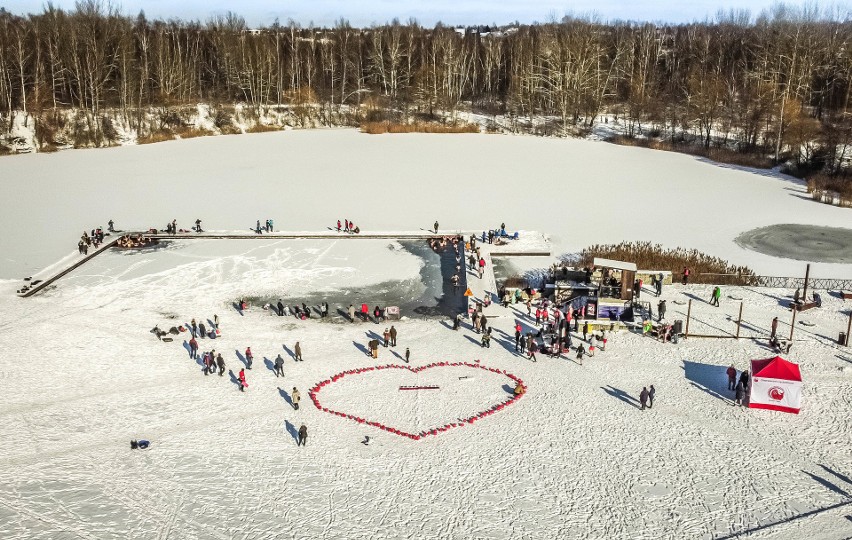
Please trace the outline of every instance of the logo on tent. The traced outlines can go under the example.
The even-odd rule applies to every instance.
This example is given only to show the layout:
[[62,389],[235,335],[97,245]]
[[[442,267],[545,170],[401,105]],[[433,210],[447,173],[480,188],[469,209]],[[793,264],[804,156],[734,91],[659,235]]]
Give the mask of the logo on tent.
[[768,390],[768,395],[770,399],[777,401],[783,400],[785,392],[782,388],[775,386]]

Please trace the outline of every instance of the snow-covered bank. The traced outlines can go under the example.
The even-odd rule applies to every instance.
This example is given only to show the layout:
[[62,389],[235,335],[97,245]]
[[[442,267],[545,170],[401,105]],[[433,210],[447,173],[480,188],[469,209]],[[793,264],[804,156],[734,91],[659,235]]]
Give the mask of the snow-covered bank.
[[[802,262],[767,256],[741,248],[733,241],[742,231],[777,223],[804,223],[848,228],[849,210],[820,204],[806,198],[803,183],[790,177],[709,163],[689,156],[575,139],[548,139],[519,136],[418,134],[370,136],[343,129],[268,133],[242,137],[211,137],[150,145],[23,156],[0,161],[4,193],[0,223],[5,233],[0,239],[0,278],[20,278],[38,271],[73,250],[80,233],[114,219],[120,229],[162,227],[173,218],[186,228],[200,216],[206,228],[247,230],[259,219],[274,218],[276,228],[290,230],[324,230],[339,218],[353,219],[365,230],[405,230],[431,227],[436,218],[446,230],[479,230],[505,222],[510,230],[525,229],[543,231],[553,238],[555,254],[576,251],[592,243],[647,240],[698,249],[767,274],[803,274]],[[852,277],[852,265],[817,264],[813,276]]]

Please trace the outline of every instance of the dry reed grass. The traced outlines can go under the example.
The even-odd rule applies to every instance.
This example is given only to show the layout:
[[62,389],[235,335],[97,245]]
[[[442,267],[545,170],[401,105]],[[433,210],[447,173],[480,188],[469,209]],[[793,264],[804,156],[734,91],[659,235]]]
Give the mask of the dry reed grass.
[[[591,267],[595,257],[631,262],[637,265],[639,269],[659,271],[669,270],[675,278],[680,275],[685,267],[690,268],[690,283],[722,283],[748,285],[754,272],[746,266],[735,266],[722,259],[698,251],[681,248],[665,249],[660,245],[649,242],[623,242],[619,244],[593,245],[583,250],[580,254],[579,263],[581,267]],[[703,274],[726,274],[735,276],[722,279],[717,276]]]
[[397,133],[480,133],[479,125],[467,123],[445,124],[420,122],[408,123],[384,122],[366,122],[361,124],[360,128],[361,132],[372,134]]

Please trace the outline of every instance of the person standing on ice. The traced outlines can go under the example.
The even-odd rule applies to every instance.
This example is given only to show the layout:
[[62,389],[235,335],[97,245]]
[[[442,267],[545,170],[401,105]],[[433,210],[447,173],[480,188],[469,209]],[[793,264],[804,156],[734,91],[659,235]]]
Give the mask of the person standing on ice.
[[250,347],[246,347],[248,348],[245,351],[246,366],[250,371],[252,368],[253,356]]
[[649,393],[646,387],[643,387],[642,392],[641,390],[640,396],[641,410],[645,410],[646,408],[647,403],[649,395]]
[[439,225],[438,221],[436,220],[434,224],[434,231],[436,235],[438,233]]
[[392,325],[389,330],[390,336],[390,346],[394,348],[397,344],[397,331],[393,325]]
[[750,382],[749,370],[746,370],[741,373],[740,378],[740,382],[743,386],[745,391],[748,391]]
[[302,356],[302,351],[300,346],[300,342],[297,341],[294,347],[294,352],[295,360],[298,361],[303,361]]
[[386,349],[387,348],[390,340],[390,333],[388,328],[386,328],[383,333],[383,345]]
[[213,320],[214,324],[214,328],[217,330],[219,329],[219,320],[218,315],[214,314],[214,318]]
[[341,231],[341,222],[338,218],[337,223],[337,229],[336,229],[339,234]]
[[653,405],[655,394],[655,389],[654,385],[650,385],[650,388],[648,392],[648,407],[649,409],[653,407]]
[[728,377],[728,390],[735,390],[737,374],[737,371],[733,363],[731,366],[727,368],[726,373]]
[[281,299],[279,299],[277,303],[277,306],[278,316],[283,316],[284,314],[284,307],[283,303]]
[[198,344],[194,336],[189,341],[189,349],[190,347],[189,355],[191,359],[193,359],[197,358]]
[[325,318],[328,314],[329,306],[327,302],[323,301],[320,306],[321,316],[321,318]]
[[284,374],[283,369],[284,361],[280,353],[276,358],[274,364],[274,372],[277,377],[282,376],[283,378]]
[[353,304],[350,304],[348,311],[349,318],[351,323],[355,323],[355,309]]
[[405,362],[408,363],[409,363],[410,357],[410,351],[408,347],[407,346],[405,353]]
[[291,398],[294,410],[299,410],[299,403],[301,398],[298,389],[295,387],[293,387]]
[[307,432],[307,428],[305,424],[302,424],[298,431],[298,437],[297,446],[306,446]]
[[238,379],[241,393],[245,391],[244,390],[247,385],[245,374],[243,368],[241,368],[238,375]]
[[108,232],[115,232],[114,226],[114,222],[111,218],[108,222]]
[[220,353],[217,356],[216,362],[217,360],[217,365],[219,368],[219,376],[223,376],[225,368],[225,363],[223,358]]
[[199,336],[202,338],[206,338],[207,332],[206,333],[206,328],[203,322],[200,322],[198,327],[199,329]]
[[197,234],[198,233],[203,232],[201,225],[202,221],[200,219],[196,219],[195,223],[196,227],[195,226]]

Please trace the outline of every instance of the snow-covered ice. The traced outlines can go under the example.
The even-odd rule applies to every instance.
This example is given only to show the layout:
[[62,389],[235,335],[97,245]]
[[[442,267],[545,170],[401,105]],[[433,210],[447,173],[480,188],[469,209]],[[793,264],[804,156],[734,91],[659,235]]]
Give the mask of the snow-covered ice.
[[[850,228],[849,210],[809,200],[802,182],[784,175],[718,164],[687,155],[618,146],[598,141],[494,135],[409,134],[370,136],[351,129],[277,132],[237,137],[205,137],[158,144],[7,157],[0,161],[4,200],[0,223],[4,233],[0,239],[0,278],[22,278],[33,274],[74,249],[81,232],[115,220],[120,229],[162,228],[174,218],[186,229],[199,217],[207,230],[250,230],[258,219],[272,218],[279,230],[326,230],[336,219],[351,218],[365,231],[427,229],[437,219],[443,229],[473,231],[505,222],[509,230],[538,230],[552,236],[555,254],[577,251],[591,244],[650,239],[670,247],[694,248],[769,275],[802,275],[803,263],[746,250],[733,241],[743,231],[778,223],[799,223]],[[819,277],[852,277],[852,264],[819,264],[811,269]]]
[[[339,287],[364,288],[394,280],[418,281],[423,260],[387,241],[264,240],[181,242],[148,252],[103,254],[34,298],[17,298],[18,280],[0,280],[0,537],[5,539],[106,538],[705,538],[838,539],[852,537],[852,352],[835,341],[846,326],[850,303],[825,292],[823,308],[800,313],[790,360],[800,363],[805,383],[801,415],[738,408],[726,388],[725,367],[773,355],[764,344],[770,321],[778,315],[782,337],[790,333],[789,290],[724,287],[720,308],[707,305],[711,286],[667,286],[668,319],[682,319],[692,297],[692,332],[725,335],[735,331],[740,299],[745,303],[742,340],[691,338],[674,346],[626,332],[612,334],[607,349],[579,365],[570,358],[528,360],[514,354],[513,325],[532,326],[524,311],[491,319],[495,337],[487,350],[467,325],[455,333],[445,321],[414,318],[396,322],[399,345],[368,358],[365,344],[391,324],[285,319],[254,306],[242,316],[230,306],[239,295],[311,294]],[[21,167],[11,186],[63,186],[44,171],[68,169],[49,160],[74,156],[82,164],[78,190],[47,190],[41,203],[4,201],[3,224],[30,237],[2,236],[4,256],[16,262],[6,276],[59,259],[91,220],[117,219],[119,226],[163,224],[182,208],[183,224],[200,215],[211,228],[246,227],[269,216],[284,228],[322,229],[346,209],[362,209],[364,214],[347,216],[374,230],[428,226],[481,228],[487,222],[543,231],[564,251],[598,241],[636,238],[635,221],[605,218],[589,229],[553,210],[567,204],[577,216],[594,216],[593,208],[537,192],[526,201],[509,188],[561,185],[575,173],[549,178],[554,171],[598,168],[584,163],[606,147],[618,150],[606,165],[622,171],[633,158],[657,165],[661,182],[631,193],[630,204],[617,192],[612,207],[643,208],[637,219],[669,211],[670,225],[643,229],[639,238],[692,246],[767,270],[794,270],[802,264],[737,250],[734,234],[793,211],[816,223],[842,226],[844,214],[800,198],[797,183],[714,166],[683,156],[585,143],[486,135],[448,139],[407,136],[376,138],[338,131],[261,135],[0,160],[0,172]],[[411,368],[442,362],[467,362],[512,373],[528,387],[522,399],[480,420],[418,441],[323,412],[307,396],[312,387],[344,371],[403,362],[404,348],[411,348]],[[479,369],[461,374],[440,370],[367,372],[325,387],[320,400],[397,428],[423,429],[491,407],[511,396],[504,376]],[[221,318],[221,338],[200,340],[201,349],[221,352],[227,364],[224,376],[205,376],[185,348],[186,333],[159,342],[149,329],[208,319]],[[653,200],[693,202],[733,183],[743,183],[752,208],[718,206],[710,212],[653,206]],[[233,381],[248,345],[256,357],[243,394]],[[302,162],[291,142],[305,155],[340,143],[340,159]],[[701,174],[715,177],[708,192],[669,194],[682,183],[697,187]],[[653,409],[639,411],[637,394],[650,383],[658,390]],[[303,422],[308,429],[307,447],[297,449],[294,434]],[[250,162],[256,169],[255,182],[226,183],[246,173]],[[283,380],[270,367],[279,353],[286,359]],[[130,451],[132,438],[150,439],[151,449]],[[288,404],[294,385],[302,395],[300,411]],[[294,362],[289,354],[299,341],[305,362]],[[441,386],[438,390],[399,391],[405,385]],[[820,266],[840,278],[847,266]],[[405,161],[411,166],[406,175],[394,174]],[[275,209],[294,217],[290,228]],[[546,158],[535,175],[528,164]],[[281,169],[281,184],[267,174]],[[26,217],[34,227],[15,228]]]

